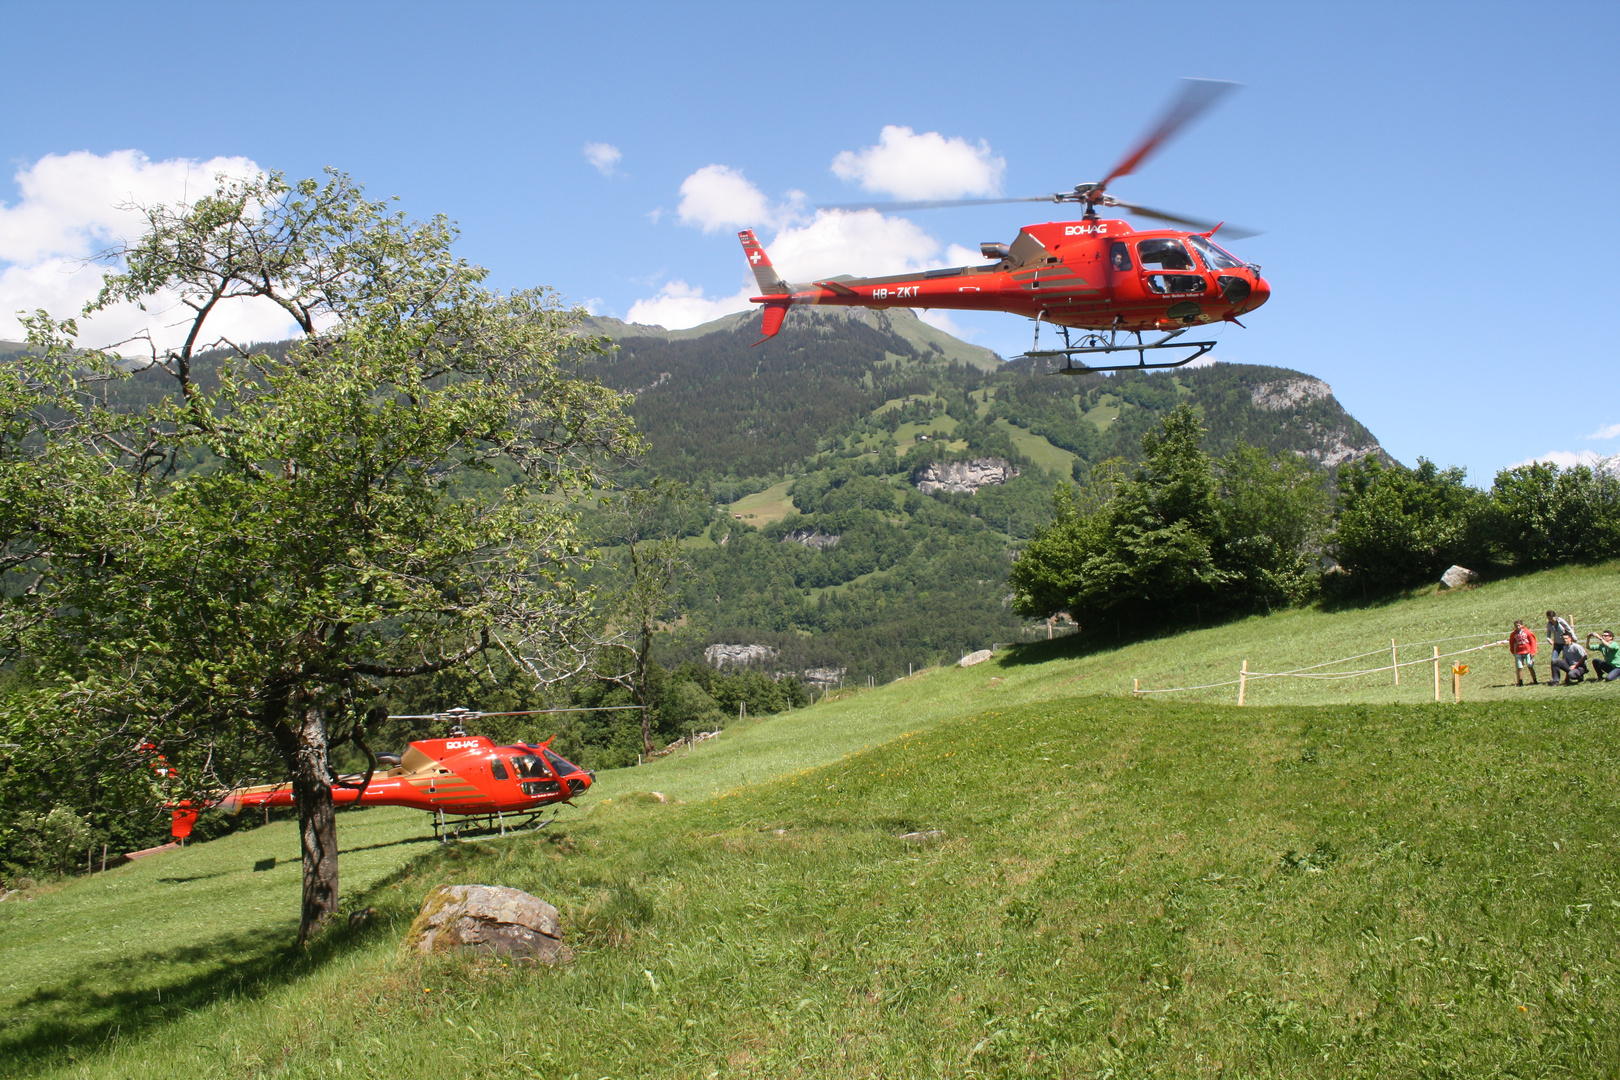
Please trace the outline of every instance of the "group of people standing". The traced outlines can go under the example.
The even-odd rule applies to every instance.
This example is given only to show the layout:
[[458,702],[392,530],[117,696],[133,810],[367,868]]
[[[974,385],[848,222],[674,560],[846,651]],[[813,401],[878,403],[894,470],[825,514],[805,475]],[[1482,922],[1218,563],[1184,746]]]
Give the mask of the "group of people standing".
[[[1553,611],[1547,610],[1546,636],[1552,647],[1548,686],[1571,685],[1585,681],[1589,674],[1596,680],[1615,681],[1620,678],[1620,648],[1612,631],[1588,632],[1584,645],[1576,639],[1576,633],[1570,622]],[[1508,639],[1508,648],[1514,657],[1517,685],[1524,686],[1524,674],[1528,670],[1532,684],[1538,683],[1535,665],[1539,644],[1536,634],[1521,620],[1516,620]]]

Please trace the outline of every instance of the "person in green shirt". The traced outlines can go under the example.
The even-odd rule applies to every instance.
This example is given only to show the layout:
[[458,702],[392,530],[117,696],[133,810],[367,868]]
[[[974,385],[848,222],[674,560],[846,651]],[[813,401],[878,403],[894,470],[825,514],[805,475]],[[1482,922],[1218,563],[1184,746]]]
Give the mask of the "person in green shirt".
[[[1587,634],[1587,643],[1589,651],[1594,654],[1592,658],[1592,667],[1594,674],[1606,681],[1615,681],[1620,678],[1620,644],[1616,643],[1613,631],[1606,630],[1598,634]],[[1593,637],[1599,639],[1594,643]]]

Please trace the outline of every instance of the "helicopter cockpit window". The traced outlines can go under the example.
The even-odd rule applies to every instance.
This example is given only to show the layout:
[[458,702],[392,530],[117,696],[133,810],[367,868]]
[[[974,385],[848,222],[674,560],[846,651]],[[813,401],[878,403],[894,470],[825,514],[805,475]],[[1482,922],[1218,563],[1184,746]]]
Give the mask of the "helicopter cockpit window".
[[1133,267],[1128,246],[1123,241],[1114,241],[1110,247],[1110,261],[1113,269],[1117,271],[1130,271]]
[[543,752],[548,762],[559,776],[566,776],[580,771],[579,768],[548,749],[544,749]]
[[551,774],[546,765],[540,758],[534,755],[514,755],[510,760],[520,780],[535,778],[551,778]]
[[1242,268],[1245,264],[1217,245],[1203,237],[1193,236],[1188,239],[1211,270],[1218,271],[1235,268]]
[[509,779],[508,772],[504,763],[497,757],[492,757],[489,759],[492,775],[495,779],[503,781]]
[[1167,271],[1186,270],[1194,270],[1195,266],[1183,245],[1178,240],[1164,239],[1152,239],[1138,242],[1138,259],[1144,268],[1156,268]]

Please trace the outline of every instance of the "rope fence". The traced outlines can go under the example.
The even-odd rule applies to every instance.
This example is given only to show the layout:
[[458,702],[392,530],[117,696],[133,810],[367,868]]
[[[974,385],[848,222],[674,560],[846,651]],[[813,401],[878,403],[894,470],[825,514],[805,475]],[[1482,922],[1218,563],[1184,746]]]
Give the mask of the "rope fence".
[[[1409,642],[1407,648],[1430,644],[1433,650],[1431,656],[1399,662],[1396,642],[1393,638],[1389,647],[1280,672],[1264,672],[1250,671],[1246,659],[1237,678],[1192,686],[1163,688],[1140,688],[1140,679],[1133,679],[1132,696],[1139,698],[1147,695],[1185,692],[1235,686],[1239,688],[1239,705],[1243,705],[1248,683],[1257,680],[1287,678],[1312,679],[1322,681],[1339,681],[1390,672],[1398,686],[1400,669],[1424,665],[1434,665],[1435,701],[1440,700],[1440,661],[1506,645],[1506,639],[1499,639],[1444,653],[1439,652],[1438,642],[1475,639],[1481,635],[1473,634]],[[1341,672],[1323,672],[1318,669],[1387,653],[1391,655],[1392,664]]]
[[[1388,645],[1340,658],[1277,672],[1250,671],[1246,658],[1236,678],[1182,687],[1142,688],[1140,678],[1133,678],[1132,697],[1139,698],[1149,695],[1190,692],[1237,686],[1239,706],[1245,704],[1247,685],[1255,680],[1276,679],[1301,679],[1331,682],[1362,678],[1388,672],[1397,687],[1401,684],[1401,670],[1430,664],[1433,668],[1434,700],[1441,701],[1441,661],[1508,645],[1500,630],[1494,629],[1399,643],[1392,637]],[[1575,616],[1576,622],[1589,628],[1613,627],[1620,622],[1620,613],[1565,612]],[[1373,656],[1389,656],[1391,663],[1347,671],[1320,671]],[[1398,649],[1431,646],[1431,655],[1404,661],[1399,660]],[[1460,676],[1468,671],[1465,665],[1453,664],[1453,694],[1461,701]],[[1460,641],[1476,640],[1490,638],[1483,643],[1441,653],[1440,646]],[[1536,622],[1529,627],[1540,636],[1542,627]],[[1584,640],[1588,634],[1577,629],[1575,639]]]

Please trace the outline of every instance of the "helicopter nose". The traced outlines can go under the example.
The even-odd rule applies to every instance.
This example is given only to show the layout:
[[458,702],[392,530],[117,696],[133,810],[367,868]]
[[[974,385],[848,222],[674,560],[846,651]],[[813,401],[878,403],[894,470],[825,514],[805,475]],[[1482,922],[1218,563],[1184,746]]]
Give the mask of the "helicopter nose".
[[1252,310],[1262,305],[1269,299],[1270,293],[1269,284],[1257,273],[1249,296],[1248,309]]

